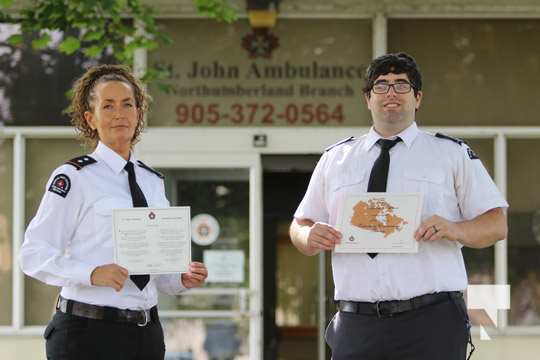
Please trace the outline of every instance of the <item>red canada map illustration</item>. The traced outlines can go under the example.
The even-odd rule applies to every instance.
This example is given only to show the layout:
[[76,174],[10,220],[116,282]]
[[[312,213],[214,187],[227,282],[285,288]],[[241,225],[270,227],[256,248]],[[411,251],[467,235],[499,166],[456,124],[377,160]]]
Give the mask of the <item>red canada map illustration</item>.
[[370,231],[383,233],[385,238],[392,234],[392,233],[401,231],[407,222],[394,213],[395,208],[384,199],[382,198],[376,198],[366,201],[359,201],[354,207],[354,211],[350,223],[354,226]]

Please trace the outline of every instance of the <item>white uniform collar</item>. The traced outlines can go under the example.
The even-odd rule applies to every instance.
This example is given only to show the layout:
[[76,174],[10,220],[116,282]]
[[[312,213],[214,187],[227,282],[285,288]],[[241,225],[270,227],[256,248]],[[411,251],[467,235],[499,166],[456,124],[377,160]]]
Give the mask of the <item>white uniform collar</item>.
[[[124,168],[126,164],[126,160],[121,156],[113,150],[106,145],[99,141],[95,151],[90,155],[99,157],[104,162],[112,169],[115,174],[119,174]],[[129,161],[134,162],[132,163],[137,164],[137,160],[132,152],[130,152],[130,157]]]
[[[410,126],[398,134],[389,138],[390,139],[394,139],[399,136],[409,149],[419,132],[416,122],[413,122]],[[369,151],[374,144],[380,139],[383,138],[380,134],[375,131],[374,127],[371,127],[367,135],[366,142],[365,140],[364,146],[365,150]]]

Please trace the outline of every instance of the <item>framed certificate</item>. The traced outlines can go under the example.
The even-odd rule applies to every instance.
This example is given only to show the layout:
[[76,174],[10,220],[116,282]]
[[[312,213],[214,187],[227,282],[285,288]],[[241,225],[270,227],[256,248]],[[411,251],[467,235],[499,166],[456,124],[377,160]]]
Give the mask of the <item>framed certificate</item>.
[[418,244],[414,237],[414,233],[420,224],[424,196],[420,193],[366,193],[358,195],[347,196],[339,210],[337,220],[337,227],[343,234],[342,242],[335,247],[335,252],[371,253],[414,253],[418,251]]
[[191,240],[190,207],[172,207],[160,209],[144,208],[113,209],[113,225],[114,259],[117,264],[128,269],[130,275],[139,274],[158,274],[187,272],[191,258]]

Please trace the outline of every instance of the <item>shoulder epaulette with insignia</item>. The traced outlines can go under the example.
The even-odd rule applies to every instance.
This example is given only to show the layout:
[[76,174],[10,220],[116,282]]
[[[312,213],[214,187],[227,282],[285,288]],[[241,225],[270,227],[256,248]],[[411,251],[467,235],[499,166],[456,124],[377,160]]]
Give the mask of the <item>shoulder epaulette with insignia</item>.
[[455,142],[460,145],[462,145],[464,142],[464,140],[447,135],[440,133],[436,133],[435,136],[439,138],[446,139]]
[[86,166],[97,162],[95,159],[87,155],[83,155],[72,159],[65,163],[73,166],[78,170],[79,170]]
[[137,161],[138,165],[143,168],[153,173],[159,177],[159,178],[164,179],[164,175],[150,167],[143,163],[142,161],[138,160]]
[[461,146],[465,146],[467,154],[471,160],[478,159],[480,159],[479,158],[469,145],[462,139],[456,138],[440,133],[436,133],[435,136],[439,138],[450,140],[454,142],[455,142]]
[[351,137],[344,139],[343,139],[336,143],[326,148],[325,151],[326,152],[330,150],[335,147],[350,141],[354,139],[354,136],[351,136]]

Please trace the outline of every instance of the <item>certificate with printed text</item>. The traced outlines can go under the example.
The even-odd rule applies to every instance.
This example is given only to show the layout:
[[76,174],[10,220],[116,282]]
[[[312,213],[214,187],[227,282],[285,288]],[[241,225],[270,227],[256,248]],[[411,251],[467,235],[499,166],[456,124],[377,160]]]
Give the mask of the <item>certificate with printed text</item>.
[[335,247],[335,252],[368,253],[416,253],[418,249],[418,244],[414,237],[414,233],[420,224],[422,211],[423,197],[422,193],[366,193],[357,195],[352,195],[345,198],[339,211],[336,226],[342,233],[343,237],[340,244]]
[[187,272],[191,258],[191,240],[190,207],[172,207],[168,208],[145,208],[113,209],[113,225],[114,259],[117,264],[126,268],[130,274],[159,274]]

